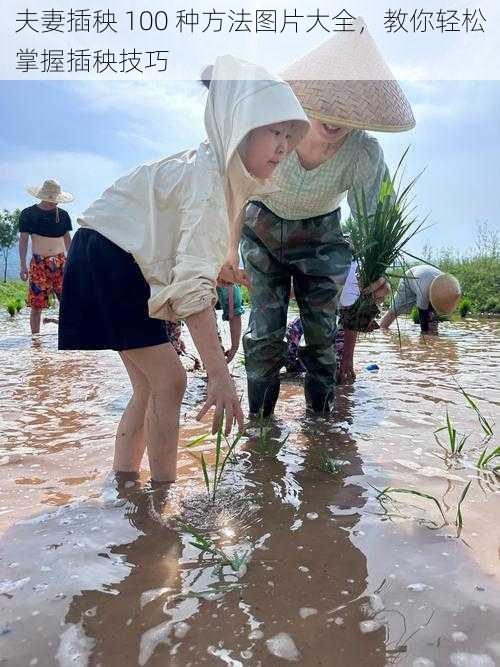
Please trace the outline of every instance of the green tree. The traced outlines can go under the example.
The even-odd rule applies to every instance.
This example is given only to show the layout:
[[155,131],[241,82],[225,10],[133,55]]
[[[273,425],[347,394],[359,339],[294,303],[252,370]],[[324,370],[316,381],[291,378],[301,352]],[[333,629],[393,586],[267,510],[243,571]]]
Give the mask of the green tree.
[[3,282],[6,282],[7,278],[8,258],[10,249],[15,245],[18,239],[19,229],[19,225],[20,209],[16,209],[10,213],[6,208],[2,211],[0,211],[0,250],[3,260],[4,269],[3,274]]

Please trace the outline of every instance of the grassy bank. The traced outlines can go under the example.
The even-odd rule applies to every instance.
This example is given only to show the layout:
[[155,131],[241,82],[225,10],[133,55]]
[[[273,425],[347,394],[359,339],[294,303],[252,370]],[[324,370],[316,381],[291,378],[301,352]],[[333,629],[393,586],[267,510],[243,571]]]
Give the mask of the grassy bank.
[[27,283],[19,280],[12,280],[5,283],[1,282],[0,285],[0,307],[3,308],[7,306],[10,301],[15,300],[21,300],[24,307],[27,293]]

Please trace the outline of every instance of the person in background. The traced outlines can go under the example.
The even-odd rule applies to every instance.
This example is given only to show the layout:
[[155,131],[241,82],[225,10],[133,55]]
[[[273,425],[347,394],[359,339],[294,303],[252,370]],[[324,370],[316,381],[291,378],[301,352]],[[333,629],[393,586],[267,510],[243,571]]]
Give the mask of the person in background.
[[461,290],[459,282],[454,276],[444,273],[435,267],[428,265],[418,265],[409,269],[401,279],[395,292],[392,305],[380,322],[380,328],[387,331],[397,316],[410,312],[415,305],[418,309],[420,326],[422,334],[438,334],[438,315],[450,315],[455,309],[461,296]]
[[[248,329],[243,337],[250,414],[267,417],[273,414],[280,390],[280,370],[286,362],[285,336],[291,283],[293,279],[306,345],[300,353],[306,367],[304,386],[306,409],[314,414],[329,415],[334,405],[336,365],[333,337],[338,301],[353,258],[351,249],[342,232],[340,206],[346,196],[353,218],[357,217],[356,196],[364,193],[368,215],[375,210],[383,183],[390,179],[380,142],[364,130],[395,132],[410,130],[415,123],[409,102],[382,57],[362,20],[358,18],[353,23],[353,31],[339,33],[286,68],[281,74],[291,85],[311,121],[311,129],[296,149],[276,169],[275,180],[279,190],[270,194],[253,197],[246,211],[241,244],[241,252],[250,283],[251,310]],[[386,291],[385,279],[369,287],[379,297],[378,290]],[[238,266],[238,249],[233,247],[230,254],[234,266]]]
[[[60,184],[54,179],[46,179],[41,186],[26,188],[29,194],[41,201],[21,211],[19,223],[20,236],[19,240],[20,274],[21,280],[28,281],[28,291],[27,304],[30,308],[30,325],[32,334],[39,334],[42,310],[48,308],[50,304],[49,299],[52,294],[61,299],[63,273],[66,257],[71,241],[70,233],[72,226],[69,214],[58,206],[59,203],[70,203],[74,198],[72,194],[62,191]],[[31,238],[32,255],[28,270],[27,261],[28,243]]]
[[241,316],[245,313],[241,289],[242,288],[238,285],[227,287],[217,287],[218,301],[218,305],[222,312],[222,320],[229,322],[231,346],[225,353],[228,365],[232,361],[238,351],[241,338],[242,326]]
[[[354,381],[356,377],[353,362],[355,347],[357,339],[357,331],[346,329],[342,326],[342,315],[358,300],[360,293],[356,271],[357,263],[353,261],[339,299],[339,316],[337,324],[333,332],[333,337],[336,360],[336,385]],[[299,316],[287,326],[286,339],[288,345],[286,367],[287,373],[304,373],[307,369],[300,358],[300,344],[303,334],[303,327]],[[373,322],[372,330],[378,328],[377,322]]]

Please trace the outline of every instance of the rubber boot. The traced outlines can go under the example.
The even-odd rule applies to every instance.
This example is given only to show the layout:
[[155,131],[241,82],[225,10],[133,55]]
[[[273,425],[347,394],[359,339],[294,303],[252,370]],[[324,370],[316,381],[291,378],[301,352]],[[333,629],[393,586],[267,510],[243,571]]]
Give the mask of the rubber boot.
[[326,416],[330,415],[333,409],[334,401],[334,388],[327,390],[316,380],[307,374],[304,381],[304,390],[307,409],[316,414],[322,416]]
[[272,415],[279,395],[280,387],[279,379],[275,379],[268,381],[255,381],[247,378],[248,391],[249,411],[251,415],[257,416],[261,415],[262,417],[266,418]]

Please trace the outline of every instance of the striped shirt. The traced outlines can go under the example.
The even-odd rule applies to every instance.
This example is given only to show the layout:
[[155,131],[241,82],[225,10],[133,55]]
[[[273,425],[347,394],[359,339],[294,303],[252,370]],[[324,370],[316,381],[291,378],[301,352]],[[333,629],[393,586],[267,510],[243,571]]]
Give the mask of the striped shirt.
[[254,198],[263,203],[277,216],[286,220],[298,220],[327,214],[338,208],[346,196],[352,214],[356,216],[355,194],[364,191],[367,203],[368,212],[372,213],[376,207],[382,181],[389,177],[382,149],[376,138],[361,130],[352,130],[334,156],[313,169],[304,169],[295,150],[277,166],[272,179],[281,190],[268,195],[264,195]]

